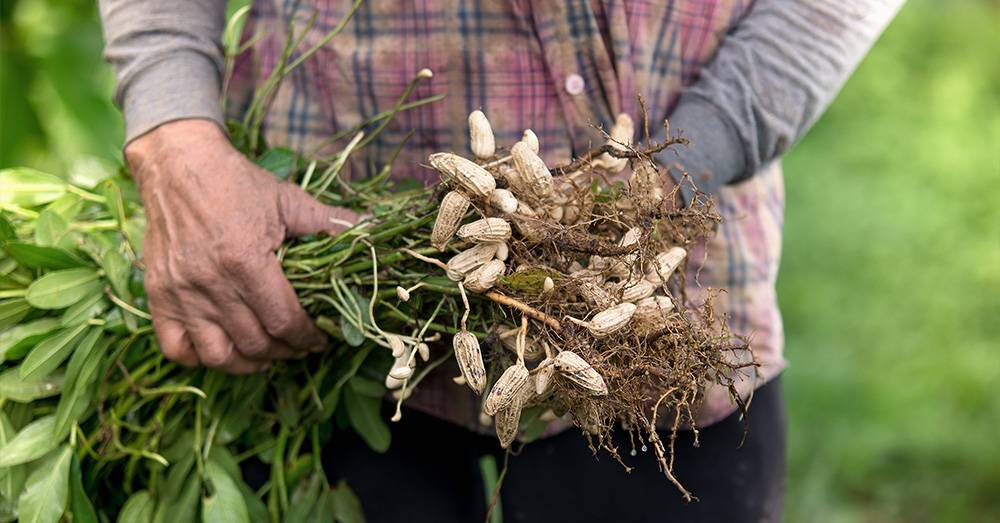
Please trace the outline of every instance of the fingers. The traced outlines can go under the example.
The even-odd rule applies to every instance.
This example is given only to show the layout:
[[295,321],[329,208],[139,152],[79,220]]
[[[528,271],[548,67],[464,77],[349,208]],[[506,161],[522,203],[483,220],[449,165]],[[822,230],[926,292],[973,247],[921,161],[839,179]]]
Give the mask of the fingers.
[[302,351],[320,351],[326,346],[326,337],[314,324],[300,305],[293,289],[282,271],[280,264],[275,257],[269,256],[244,265],[234,275],[241,284],[237,287],[243,299],[260,322],[267,334],[283,342],[293,350]]
[[[325,337],[309,320],[299,306],[293,290],[284,278],[276,258],[268,253],[260,256],[243,257],[241,262],[228,264],[225,269],[212,278],[202,276],[196,285],[153,285],[150,297],[150,307],[163,353],[167,358],[187,366],[203,365],[232,373],[244,374],[263,370],[273,359],[302,358],[311,350],[325,346]],[[245,291],[261,286],[261,280],[253,275],[264,272],[256,267],[277,266],[278,282],[269,285],[260,293]],[[251,295],[260,306],[252,309],[244,299],[243,294]],[[276,292],[282,299],[270,299],[269,292]],[[266,325],[261,317],[270,319]],[[295,342],[292,347],[286,339]],[[283,338],[271,333],[281,334]]]
[[202,364],[208,367],[218,369],[231,374],[249,374],[261,371],[268,367],[270,363],[248,359],[239,353],[231,340],[218,325],[205,321],[195,321],[190,324],[188,331]]
[[295,351],[282,341],[274,338],[267,332],[249,307],[241,301],[227,303],[221,307],[226,313],[219,321],[224,331],[234,343],[237,350],[244,357],[255,360],[287,359],[304,357],[307,353],[303,351]]
[[183,326],[180,322],[162,317],[154,312],[153,317],[153,326],[159,342],[161,351],[166,358],[187,367],[194,367],[200,364],[200,360]]
[[278,186],[278,207],[289,238],[293,237],[314,234],[321,232],[335,233],[346,229],[358,222],[358,215],[350,210],[325,205],[319,202],[299,187],[290,183],[283,183]]

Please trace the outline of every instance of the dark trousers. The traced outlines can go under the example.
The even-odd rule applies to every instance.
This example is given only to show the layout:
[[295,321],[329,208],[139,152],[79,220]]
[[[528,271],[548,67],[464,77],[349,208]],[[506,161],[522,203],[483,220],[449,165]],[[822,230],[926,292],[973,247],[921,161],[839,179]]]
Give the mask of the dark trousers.
[[[634,470],[630,473],[605,453],[592,454],[580,433],[575,428],[556,436],[527,444],[517,456],[511,456],[501,495],[504,520],[510,522],[766,522],[781,521],[786,463],[786,418],[779,379],[757,390],[749,411],[749,433],[742,447],[737,447],[745,429],[738,413],[700,431],[700,446],[695,449],[691,432],[681,432],[676,442],[675,475],[700,500],[688,503],[661,473],[650,451],[629,457],[627,435],[617,433],[616,440],[623,458]],[[500,467],[504,459],[494,437],[477,435],[450,424],[410,410],[393,427],[391,450],[382,455],[373,453],[355,434],[340,433],[323,451],[324,465],[331,480],[345,477],[360,499],[368,522],[483,522],[490,493],[485,493],[478,462],[483,454],[494,454]]]

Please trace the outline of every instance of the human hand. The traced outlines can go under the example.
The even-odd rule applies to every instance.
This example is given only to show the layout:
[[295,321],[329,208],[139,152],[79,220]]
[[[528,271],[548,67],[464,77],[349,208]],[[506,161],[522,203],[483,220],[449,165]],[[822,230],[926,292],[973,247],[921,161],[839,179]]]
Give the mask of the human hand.
[[236,374],[253,373],[267,368],[275,358],[297,358],[325,347],[326,338],[303,310],[274,253],[285,238],[340,230],[357,219],[352,211],[323,205],[295,185],[281,181],[249,161],[233,148],[221,129],[211,121],[191,119],[167,123],[130,142],[124,152],[137,180],[148,223],[144,242],[145,282],[153,324],[164,356],[187,366],[203,365]]

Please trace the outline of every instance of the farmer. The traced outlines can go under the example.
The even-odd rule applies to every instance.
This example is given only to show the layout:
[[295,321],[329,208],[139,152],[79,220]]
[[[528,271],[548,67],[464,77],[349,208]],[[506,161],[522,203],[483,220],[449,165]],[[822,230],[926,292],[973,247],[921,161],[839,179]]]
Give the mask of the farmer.
[[[578,434],[557,434],[526,446],[511,463],[502,494],[504,516],[513,521],[773,521],[781,519],[785,457],[785,416],[778,374],[784,369],[782,327],[775,294],[783,211],[783,186],[779,157],[815,122],[900,5],[902,0],[615,0],[448,0],[417,2],[371,0],[363,3],[347,27],[283,83],[263,124],[268,143],[313,153],[327,138],[393,106],[409,80],[425,67],[435,76],[420,83],[412,99],[444,93],[444,100],[400,114],[366,152],[355,171],[372,162],[377,166],[410,130],[415,132],[393,165],[396,175],[430,179],[435,175],[420,165],[432,151],[468,152],[466,114],[480,107],[488,115],[500,143],[514,143],[526,127],[535,130],[546,162],[563,162],[605,140],[590,124],[607,127],[623,111],[641,123],[637,94],[643,98],[655,133],[665,117],[692,145],[658,154],[669,190],[687,171],[699,189],[715,198],[724,221],[705,252],[692,253],[689,272],[700,271],[693,299],[703,298],[708,287],[729,289],[718,302],[736,333],[750,335],[758,370],[741,377],[739,394],[751,400],[747,441],[736,403],[725,390],[709,388],[698,413],[698,448],[689,431],[678,440],[675,474],[701,501],[687,504],[646,453],[623,459],[639,466],[630,474],[606,454],[594,458]],[[174,361],[246,374],[264,370],[274,361],[324,349],[327,341],[299,305],[273,253],[285,238],[336,229],[356,219],[352,212],[324,206],[249,162],[228,143],[221,104],[225,0],[100,0],[108,57],[118,76],[116,98],[126,122],[125,155],[138,182],[148,217],[145,264],[150,310],[163,353]],[[390,452],[376,456],[355,438],[339,437],[323,454],[332,473],[345,476],[359,495],[370,521],[481,521],[487,504],[478,467],[479,456],[497,451],[494,437],[479,436],[478,405],[447,380],[430,381],[407,403],[414,408],[395,426]],[[317,16],[300,49],[311,47],[350,12],[349,1],[307,2],[256,0],[244,37],[258,36],[253,51],[238,60],[226,93],[231,117],[245,110],[255,79],[264,78],[278,60],[291,22],[300,29]],[[682,184],[678,205],[695,197],[689,184]]]

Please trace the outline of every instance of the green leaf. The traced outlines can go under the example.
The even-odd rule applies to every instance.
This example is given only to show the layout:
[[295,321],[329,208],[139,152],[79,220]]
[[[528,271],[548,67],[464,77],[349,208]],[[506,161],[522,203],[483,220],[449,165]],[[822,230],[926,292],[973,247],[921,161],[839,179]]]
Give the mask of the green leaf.
[[34,281],[28,288],[25,299],[34,307],[42,309],[58,309],[70,306],[101,287],[100,274],[92,268],[77,268],[51,272]]
[[242,497],[247,509],[248,516],[250,521],[268,521],[270,517],[266,506],[261,499],[246,483],[241,480],[242,474],[238,463],[233,455],[224,447],[220,445],[216,445],[212,447],[209,459],[220,467],[232,478]]
[[[4,331],[9,327],[16,324],[24,318],[31,310],[31,306],[22,298],[13,298],[0,301],[0,331]],[[0,361],[4,361],[1,356]]]
[[[83,362],[74,383],[75,388],[88,385],[96,380],[105,353],[112,343],[117,340],[111,337],[101,337]],[[71,360],[67,370],[73,370],[73,360]]]
[[218,445],[213,445],[209,456],[208,460],[213,462],[220,467],[227,474],[233,478],[241,478],[241,471],[235,457],[226,447]]
[[216,445],[212,447],[209,459],[220,467],[232,478],[240,493],[247,508],[249,520],[254,522],[261,521],[268,521],[270,517],[266,506],[261,499],[246,483],[241,480],[242,477],[239,465],[234,456],[224,446]]
[[103,330],[99,327],[92,327],[81,340],[68,363],[63,384],[63,389],[70,393],[74,390],[87,385],[95,378],[95,371],[101,358],[113,339],[109,337],[102,338]]
[[244,482],[238,482],[238,487],[243,497],[247,507],[247,511],[251,521],[256,522],[268,521],[270,516],[267,507],[260,497]]
[[49,415],[38,419],[28,424],[9,441],[0,448],[0,468],[31,462],[43,456],[58,446],[60,442],[51,437],[51,432],[55,421],[54,416]]
[[0,398],[21,403],[25,403],[59,394],[62,386],[63,378],[62,373],[56,373],[44,378],[25,379],[20,376],[19,367],[12,367],[0,373]]
[[[0,291],[6,290],[23,291],[25,286],[15,278],[11,276],[11,273],[6,273],[0,272]],[[0,264],[2,264],[6,261],[16,264],[17,263],[9,258],[4,259],[0,259]],[[19,274],[28,279],[27,283],[30,283],[31,276]],[[23,292],[19,293],[23,295]]]
[[[15,273],[19,266],[16,261],[0,252],[0,277],[4,277],[1,283],[5,286],[1,288],[23,288],[25,285],[17,281],[21,279],[21,276],[28,278],[28,284],[32,275],[23,270]],[[0,242],[0,247],[2,247],[2,242]]]
[[333,415],[339,403],[342,390],[346,384],[357,372],[367,357],[372,351],[373,347],[369,346],[352,355],[348,363],[336,366],[342,368],[341,375],[338,377],[333,386],[322,398],[323,411],[322,412],[322,418],[327,419]]
[[169,503],[165,502],[160,505],[154,518],[154,522],[160,523],[175,522],[192,522],[197,521],[200,496],[202,489],[202,482],[196,471],[193,471],[182,484],[182,489],[176,499]]
[[122,254],[115,250],[108,249],[102,253],[101,266],[116,295],[128,301],[132,298],[129,289],[129,280],[132,267],[130,263]]
[[320,492],[320,482],[318,476],[314,474],[310,476],[308,481],[300,483],[293,494],[290,504],[290,509],[283,520],[287,523],[307,523],[308,518],[315,508]]
[[155,501],[145,489],[134,493],[127,499],[118,516],[117,523],[149,523],[152,521],[155,508]]
[[54,201],[45,207],[45,211],[55,212],[65,220],[71,220],[79,213],[83,206],[83,200],[78,196],[72,193],[68,193]]
[[126,238],[136,252],[140,254],[143,250],[143,246],[145,227],[145,222],[139,215],[128,220],[123,227],[123,231]]
[[16,239],[16,230],[4,213],[0,213],[0,241],[3,241]]
[[120,308],[114,307],[104,317],[105,322],[104,327],[105,331],[117,335],[129,334],[128,329],[123,319],[123,314]]
[[332,489],[325,489],[319,496],[307,519],[308,523],[329,523],[335,521],[334,495]]
[[90,395],[87,389],[94,375],[81,376],[80,371],[90,359],[99,359],[103,354],[102,345],[106,348],[107,344],[98,343],[103,331],[98,327],[92,327],[82,339],[73,353],[67,368],[63,385],[63,393],[60,398],[55,415],[56,420],[53,431],[53,435],[58,438],[67,435],[70,427],[76,420],[73,415],[80,410],[79,403],[89,403]]
[[356,392],[349,381],[344,390],[343,397],[348,416],[354,429],[374,452],[383,453],[388,449],[391,439],[391,435],[388,427],[381,416],[381,399],[368,397]]
[[[25,478],[25,465],[17,465],[0,469],[0,498],[4,498],[8,500],[15,500],[22,489]],[[4,411],[0,408],[0,449],[13,438],[16,433],[13,425]]]
[[345,316],[340,316],[340,322],[341,332],[343,335],[345,342],[352,347],[360,347],[364,342],[365,338],[361,331]]
[[167,470],[167,477],[158,490],[158,496],[161,503],[154,517],[154,521],[173,521],[166,512],[180,500],[188,483],[201,483],[194,470],[195,462],[195,455],[189,451],[179,460],[171,465]]
[[[18,266],[17,262],[11,258],[4,255],[0,257],[0,275],[6,276],[10,275],[14,273]],[[3,242],[0,242],[0,247],[2,247]]]
[[35,240],[37,245],[44,246],[57,246],[59,242],[69,231],[69,224],[61,215],[51,209],[46,209],[40,213],[35,223]]
[[0,361],[20,359],[33,347],[61,326],[59,320],[55,318],[42,318],[28,323],[16,325],[7,330],[0,333]]
[[301,413],[300,405],[298,399],[298,389],[295,383],[289,379],[285,379],[277,384],[277,411],[279,419],[282,425],[293,427],[298,425],[300,419]]
[[87,262],[69,251],[56,247],[39,246],[32,243],[9,241],[3,242],[3,247],[10,257],[17,261],[20,265],[32,269],[43,269],[56,270],[88,266]]
[[158,523],[165,523],[177,521],[196,521],[198,517],[198,507],[201,496],[202,483],[199,471],[195,469],[195,459],[189,448],[187,453],[167,469],[167,478],[157,490],[157,495],[159,502],[152,520]]
[[[164,422],[164,437],[159,452],[169,463],[173,464],[169,470],[172,470],[185,459],[192,457],[192,449],[194,438],[193,430],[185,429],[188,423],[180,423],[183,419],[178,416]],[[213,444],[212,451],[213,455],[217,446]],[[163,492],[160,488],[161,498]]]
[[119,183],[114,179],[108,179],[101,182],[100,187],[101,191],[105,198],[105,206],[113,218],[121,225],[127,217],[127,210]]
[[87,321],[104,312],[110,305],[110,301],[106,299],[102,289],[96,288],[93,292],[65,310],[61,317],[60,323],[65,326],[72,326]]
[[299,160],[298,155],[290,149],[279,147],[268,150],[256,160],[256,164],[281,179],[285,180],[291,174]]
[[17,521],[16,506],[16,500],[12,501],[4,498],[0,498],[0,523],[12,523]]
[[19,431],[30,423],[34,419],[33,406],[29,403],[14,402],[6,406],[6,411],[10,421],[15,430]]
[[73,449],[68,445],[64,445],[61,449],[53,453],[37,468],[30,475],[25,485],[25,489],[18,500],[18,510],[19,520],[23,523],[58,523],[67,505],[69,486],[69,472]]
[[[352,289],[350,293],[346,295],[346,300],[353,303],[347,305],[348,311],[359,313],[362,325],[371,325],[372,322],[369,313],[368,306],[369,300],[365,298]],[[360,329],[354,322],[358,318],[350,319],[342,315],[340,318],[340,324],[346,342],[350,345],[354,347],[360,346],[364,341],[364,337]]]
[[67,184],[64,180],[52,175],[26,167],[20,167],[0,170],[0,185],[3,189],[0,193],[0,204],[10,204],[25,207],[33,207],[53,201],[65,193]]
[[369,397],[381,398],[386,395],[387,390],[382,382],[379,382],[369,378],[358,375],[356,375],[350,379],[351,386],[356,393]]
[[82,472],[78,458],[75,453],[72,456],[69,475],[70,499],[70,511],[73,523],[98,523],[97,515],[92,504],[83,487],[82,480]]
[[424,190],[426,187],[426,183],[414,177],[405,177],[400,179],[394,180],[393,192],[400,192]]
[[132,271],[129,280],[129,290],[133,298],[146,298],[144,277],[145,278],[144,272],[136,270],[137,271]]
[[28,355],[20,366],[20,374],[23,379],[43,378],[59,367],[60,364],[68,358],[79,341],[83,332],[89,327],[85,322],[74,327],[70,327],[40,342]]
[[[253,408],[228,408],[220,413],[221,417],[216,435],[216,443],[227,444],[233,441],[248,429],[259,413]],[[268,380],[264,373],[257,374],[236,379],[233,397],[238,399],[241,405],[256,406],[267,392],[268,388]]]
[[334,515],[338,523],[366,523],[360,501],[343,479],[330,491],[333,493],[332,499]]
[[206,522],[242,523],[250,521],[246,506],[243,497],[234,480],[222,467],[213,461],[209,461],[205,466],[205,476],[211,483],[212,495],[202,497],[202,520]]
[[119,164],[103,158],[86,155],[75,158],[70,169],[68,178],[70,182],[77,186],[89,189],[94,189],[99,183],[103,183],[107,179],[115,176],[119,168]]

